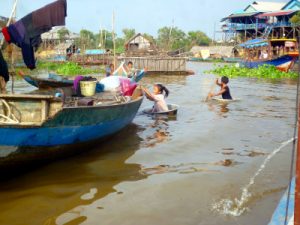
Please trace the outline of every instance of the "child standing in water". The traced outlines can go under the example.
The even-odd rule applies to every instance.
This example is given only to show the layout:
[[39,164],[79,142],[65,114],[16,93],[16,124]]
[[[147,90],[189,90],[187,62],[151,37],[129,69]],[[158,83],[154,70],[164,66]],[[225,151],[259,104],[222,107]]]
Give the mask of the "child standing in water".
[[224,76],[221,78],[221,82],[220,84],[217,78],[216,80],[216,84],[221,87],[221,90],[219,92],[215,93],[209,93],[208,97],[210,98],[216,96],[222,95],[222,98],[225,99],[232,99],[230,92],[230,90],[228,86],[229,81],[228,77]]
[[169,94],[169,91],[164,85],[160,84],[155,84],[153,88],[153,93],[150,93],[148,89],[144,88],[142,88],[145,93],[147,98],[151,101],[154,101],[154,104],[152,112],[163,112],[168,111],[168,108],[165,98],[167,98]]

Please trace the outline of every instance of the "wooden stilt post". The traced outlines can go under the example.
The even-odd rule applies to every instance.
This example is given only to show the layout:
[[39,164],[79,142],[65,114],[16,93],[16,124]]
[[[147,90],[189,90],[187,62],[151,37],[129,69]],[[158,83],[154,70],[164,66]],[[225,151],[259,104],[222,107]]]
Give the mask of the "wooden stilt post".
[[[299,134],[300,129],[300,125],[299,120],[300,122],[300,117],[298,114],[298,133],[297,150],[296,167],[296,179],[295,196],[295,200],[294,217],[294,225],[300,225],[300,132]],[[298,106],[299,108],[299,103]]]
[[[296,178],[295,195],[295,199],[294,218],[294,225],[300,225],[300,105],[298,101],[298,137],[297,144],[296,163]],[[298,62],[298,77],[300,74],[300,65]],[[299,93],[297,93],[297,94],[299,98]],[[299,36],[298,39],[299,40],[300,40]],[[300,46],[299,44],[298,49]],[[300,79],[299,76],[298,79]],[[300,60],[300,57],[299,58]]]

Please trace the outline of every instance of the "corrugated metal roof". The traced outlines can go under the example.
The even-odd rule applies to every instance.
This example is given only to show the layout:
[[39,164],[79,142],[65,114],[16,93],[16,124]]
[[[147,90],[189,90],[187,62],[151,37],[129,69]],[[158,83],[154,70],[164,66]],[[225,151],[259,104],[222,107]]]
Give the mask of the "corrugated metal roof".
[[227,18],[232,18],[245,17],[249,17],[259,14],[259,12],[247,12],[243,13],[232,14]]
[[260,12],[264,12],[277,11],[282,9],[286,4],[286,2],[278,2],[260,1],[255,1],[245,9],[245,11],[250,7],[252,6],[256,11]]
[[234,18],[245,17],[249,17],[254,16],[260,13],[258,12],[244,12],[242,13],[236,13],[229,15],[229,16],[222,19],[221,22],[225,21],[227,19]]
[[257,15],[258,18],[268,17],[281,16],[288,15],[292,14],[296,12],[296,10],[279,10],[281,11],[277,11],[264,13]]

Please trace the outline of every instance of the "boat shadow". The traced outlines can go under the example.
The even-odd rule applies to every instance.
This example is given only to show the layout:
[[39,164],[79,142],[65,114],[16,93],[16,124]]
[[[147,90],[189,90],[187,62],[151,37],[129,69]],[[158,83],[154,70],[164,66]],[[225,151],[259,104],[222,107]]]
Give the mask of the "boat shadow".
[[[36,196],[36,193],[43,193],[43,196],[47,196],[47,203],[43,209],[43,213],[32,219],[37,224],[56,224],[57,217],[80,205],[88,205],[95,201],[113,193],[119,195],[123,194],[121,190],[116,190],[117,185],[124,182],[136,181],[144,179],[149,176],[140,172],[142,168],[140,164],[126,162],[139,149],[142,140],[139,135],[144,129],[132,123],[120,132],[93,148],[78,155],[46,165],[28,173],[28,171],[22,173],[16,178],[0,182],[0,198],[2,202],[9,201],[15,205],[22,205],[22,208],[29,208],[28,214],[36,212],[38,205],[32,205],[32,196]],[[25,220],[25,214],[21,213],[18,220]],[[51,209],[55,204],[55,212]]]
[[[30,147],[24,148],[9,149],[6,156],[0,156],[0,182],[7,180],[33,172],[38,169],[43,169],[43,167],[48,166],[53,163],[59,163],[62,161],[72,162],[72,160],[78,160],[84,163],[91,163],[84,160],[97,161],[98,156],[99,157],[106,154],[111,154],[115,153],[119,155],[124,155],[124,150],[127,154],[123,158],[129,157],[137,151],[142,140],[138,134],[143,129],[137,125],[132,123],[114,135],[104,138],[95,141],[71,145],[67,147],[63,146],[54,147],[32,148]],[[130,149],[125,148],[125,150],[120,146],[130,146]],[[93,157],[89,156],[93,155]]]

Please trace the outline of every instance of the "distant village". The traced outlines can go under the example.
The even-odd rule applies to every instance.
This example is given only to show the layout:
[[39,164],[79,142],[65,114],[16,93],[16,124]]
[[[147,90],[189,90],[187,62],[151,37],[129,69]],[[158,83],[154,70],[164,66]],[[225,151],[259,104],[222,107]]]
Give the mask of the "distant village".
[[[245,6],[245,8],[226,16],[220,20],[220,30],[215,32],[220,33],[222,37],[218,40],[214,40],[210,38],[204,33],[200,31],[193,31],[186,33],[176,27],[164,27],[159,30],[156,38],[148,34],[137,33],[135,29],[123,29],[123,37],[117,37],[115,41],[117,54],[121,56],[139,57],[144,56],[150,56],[187,57],[204,60],[209,58],[220,59],[240,56],[239,44],[255,38],[295,38],[299,37],[299,28],[297,24],[293,22],[293,18],[297,17],[300,9],[300,1],[296,0],[285,2],[255,1],[250,4]],[[42,35],[42,45],[39,50],[37,56],[41,58],[55,57],[55,60],[65,60],[67,59],[79,62],[82,61],[100,61],[99,55],[108,55],[112,53],[113,43],[111,31],[101,30],[96,34],[87,30],[81,30],[79,34],[73,32],[64,27],[55,27],[50,31]],[[0,23],[5,24],[6,18],[0,16]]]

